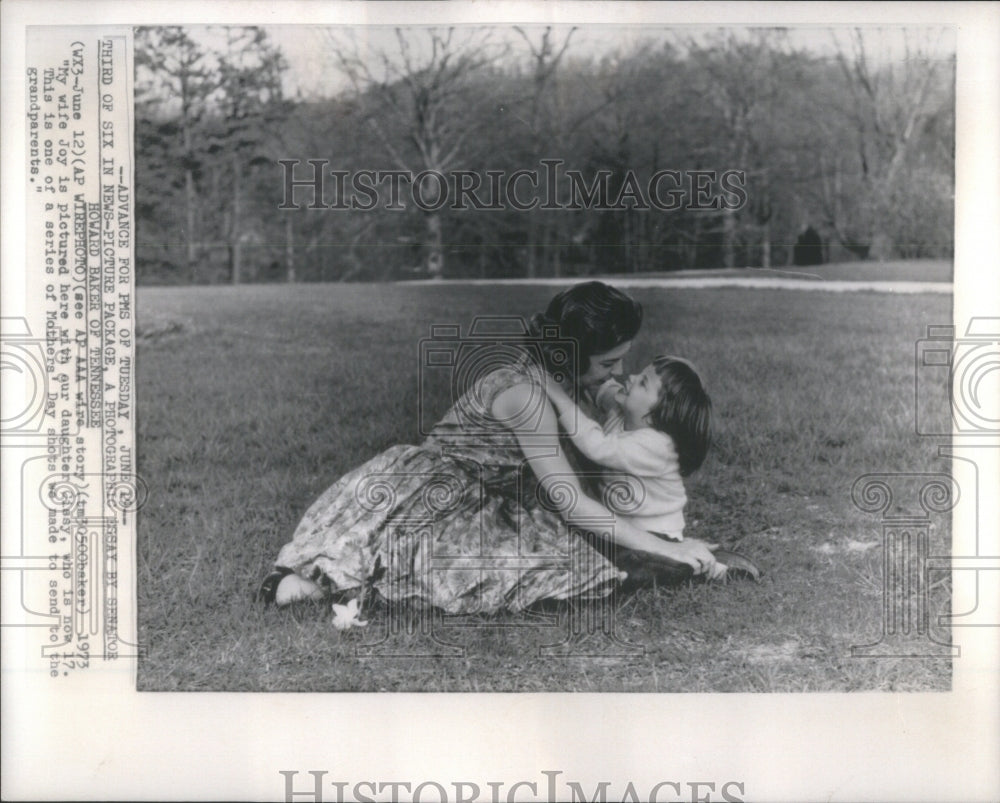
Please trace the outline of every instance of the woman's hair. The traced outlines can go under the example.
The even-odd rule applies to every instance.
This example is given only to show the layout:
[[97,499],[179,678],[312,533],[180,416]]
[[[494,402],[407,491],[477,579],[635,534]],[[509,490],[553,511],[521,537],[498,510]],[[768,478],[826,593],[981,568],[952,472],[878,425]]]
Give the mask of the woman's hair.
[[529,327],[531,338],[542,338],[542,352],[547,370],[551,371],[558,367],[552,364],[553,350],[544,345],[546,331],[558,332],[558,340],[575,341],[580,370],[587,372],[591,357],[611,350],[635,337],[642,323],[642,305],[628,295],[599,281],[591,281],[575,285],[553,297],[545,311],[532,317]]
[[681,476],[688,476],[700,467],[704,460],[711,442],[711,401],[698,374],[692,365],[683,359],[667,356],[657,356],[652,363],[662,383],[657,401],[647,417],[652,428],[671,436],[679,457]]

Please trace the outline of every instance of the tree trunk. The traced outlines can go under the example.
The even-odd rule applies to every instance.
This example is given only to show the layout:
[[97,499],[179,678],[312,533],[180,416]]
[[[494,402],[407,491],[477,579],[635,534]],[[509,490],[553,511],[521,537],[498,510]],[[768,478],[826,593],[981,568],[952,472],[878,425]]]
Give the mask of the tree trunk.
[[195,227],[196,223],[196,211],[195,207],[196,201],[193,173],[190,168],[185,170],[186,240],[186,253],[187,269],[192,283],[196,282],[197,266],[197,256]]
[[894,257],[895,253],[895,246],[890,235],[884,231],[879,227],[873,231],[871,238],[871,243],[869,251],[869,258],[882,262],[888,260]]
[[529,215],[528,224],[526,254],[527,258],[526,273],[527,278],[534,278],[538,275],[537,264],[537,249],[536,245],[538,237],[538,229],[535,217],[537,213],[534,212]]
[[285,222],[285,249],[286,281],[293,284],[296,280],[294,234],[293,223],[291,215],[286,213]]
[[233,177],[232,192],[232,212],[229,235],[230,245],[229,249],[231,282],[235,285],[240,283],[242,266],[241,237],[241,202],[242,186],[238,160],[236,153],[234,152],[232,158]]
[[444,266],[444,258],[440,216],[435,212],[429,212],[426,217],[427,238],[426,247],[426,270],[429,277],[435,279],[441,278]]
[[731,268],[735,267],[736,263],[735,252],[735,245],[736,225],[735,214],[733,210],[725,210],[723,214],[723,259],[724,267]]
[[624,212],[624,231],[626,266],[626,272],[630,273],[634,273],[638,272],[638,247],[637,242],[638,238],[635,231],[636,219],[631,209]]
[[542,268],[541,273],[544,276],[551,275],[551,267],[550,269],[552,251],[551,246],[551,230],[547,218],[542,225],[538,251],[539,255],[539,262]]
[[196,233],[195,228],[197,219],[196,200],[196,191],[193,172],[190,163],[192,156],[192,147],[190,127],[185,118],[183,126],[184,157],[186,164],[184,174],[185,178],[186,248],[187,269],[192,283],[196,282],[197,274],[197,262]]
[[692,237],[686,242],[685,247],[686,268],[690,270],[698,268],[698,256],[699,246],[702,242],[702,232],[701,217],[696,215],[692,220]]
[[242,257],[241,243],[237,240],[231,243],[229,250],[231,276],[233,285],[240,284],[240,276]]

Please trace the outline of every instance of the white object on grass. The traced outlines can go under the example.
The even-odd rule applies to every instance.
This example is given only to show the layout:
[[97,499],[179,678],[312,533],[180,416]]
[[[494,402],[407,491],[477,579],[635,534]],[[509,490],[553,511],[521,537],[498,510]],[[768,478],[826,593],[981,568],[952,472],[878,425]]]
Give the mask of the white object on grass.
[[324,595],[322,588],[315,583],[291,572],[280,580],[275,593],[275,602],[277,606],[282,607],[297,601],[308,599],[321,599]]
[[332,607],[334,614],[333,624],[339,630],[346,630],[353,626],[361,627],[366,626],[368,622],[359,618],[360,612],[358,598],[350,600],[347,605],[343,605],[334,603]]

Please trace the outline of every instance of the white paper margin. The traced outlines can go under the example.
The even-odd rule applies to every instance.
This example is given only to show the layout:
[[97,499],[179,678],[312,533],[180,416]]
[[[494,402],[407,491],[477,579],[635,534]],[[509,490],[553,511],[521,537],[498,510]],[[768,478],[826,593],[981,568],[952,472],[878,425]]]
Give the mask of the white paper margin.
[[[4,799],[282,799],[281,770],[298,770],[301,785],[308,770],[327,770],[327,781],[439,781],[453,794],[453,782],[505,781],[543,781],[541,769],[560,770],[588,790],[605,779],[618,791],[630,780],[641,793],[661,781],[743,781],[746,800],[993,800],[1000,799],[998,633],[993,627],[954,633],[963,655],[954,662],[954,691],[940,694],[490,695],[137,694],[123,673],[87,672],[63,689],[8,660],[4,638],[2,754]],[[2,4],[3,315],[13,315],[23,305],[24,225],[24,27],[28,24],[177,24],[181,23],[330,24],[461,22],[770,23],[947,23],[958,24],[956,262],[955,324],[961,333],[970,317],[997,313],[1000,277],[1000,5],[987,3],[871,4],[773,4],[438,3],[32,2],[10,0]],[[984,488],[1000,488],[997,450],[985,450],[979,466]],[[981,497],[982,521],[1000,521],[995,493]],[[996,529],[981,534],[986,553],[999,554]],[[956,534],[971,523],[956,520]]]

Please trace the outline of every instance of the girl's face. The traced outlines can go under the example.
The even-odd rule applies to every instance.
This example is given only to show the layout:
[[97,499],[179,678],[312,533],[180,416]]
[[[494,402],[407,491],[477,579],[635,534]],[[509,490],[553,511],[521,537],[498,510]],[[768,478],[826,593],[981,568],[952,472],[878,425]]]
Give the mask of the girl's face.
[[609,378],[623,372],[622,360],[632,346],[632,341],[626,341],[618,346],[606,352],[592,355],[587,370],[580,376],[579,383],[580,388],[593,394]]
[[646,425],[645,418],[657,403],[662,385],[660,378],[654,366],[650,364],[639,374],[630,376],[625,385],[625,395],[623,403],[623,410],[626,423],[630,428],[634,428]]

